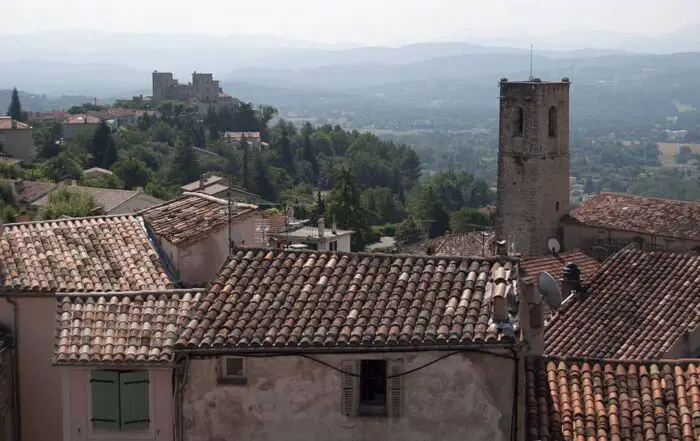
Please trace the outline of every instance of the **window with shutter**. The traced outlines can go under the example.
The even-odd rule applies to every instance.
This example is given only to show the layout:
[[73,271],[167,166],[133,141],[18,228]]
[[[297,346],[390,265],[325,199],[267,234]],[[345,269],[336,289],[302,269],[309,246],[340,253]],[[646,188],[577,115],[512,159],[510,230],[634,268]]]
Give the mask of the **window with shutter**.
[[396,418],[401,416],[403,412],[403,380],[404,364],[403,360],[399,359],[390,361],[389,364],[387,383],[387,391],[389,412],[389,416]]
[[92,428],[97,429],[123,431],[148,429],[150,425],[149,384],[149,371],[116,371],[94,370],[90,381],[92,405],[91,414]]
[[120,417],[119,398],[119,372],[115,371],[92,371],[92,377],[90,381],[91,389],[92,408],[91,421],[94,428],[101,429],[105,429],[118,430],[120,426],[119,415]]
[[148,371],[120,372],[120,410],[121,430],[131,430],[146,429],[150,426],[149,409],[149,382]]
[[349,360],[341,362],[342,378],[342,395],[341,400],[342,414],[349,417],[354,417],[357,415],[359,396],[359,361],[355,360]]

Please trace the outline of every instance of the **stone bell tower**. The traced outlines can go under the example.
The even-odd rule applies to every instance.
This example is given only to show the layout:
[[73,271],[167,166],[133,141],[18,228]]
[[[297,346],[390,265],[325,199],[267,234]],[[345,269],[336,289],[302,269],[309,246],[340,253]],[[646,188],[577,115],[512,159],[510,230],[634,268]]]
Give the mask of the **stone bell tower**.
[[500,82],[499,136],[496,232],[498,240],[505,240],[509,251],[520,253],[525,257],[550,253],[548,242],[550,238],[556,238],[562,243],[559,225],[560,218],[568,211],[570,202],[569,125],[569,78],[564,78],[559,82],[545,82],[535,78],[525,81],[511,82],[504,78]]

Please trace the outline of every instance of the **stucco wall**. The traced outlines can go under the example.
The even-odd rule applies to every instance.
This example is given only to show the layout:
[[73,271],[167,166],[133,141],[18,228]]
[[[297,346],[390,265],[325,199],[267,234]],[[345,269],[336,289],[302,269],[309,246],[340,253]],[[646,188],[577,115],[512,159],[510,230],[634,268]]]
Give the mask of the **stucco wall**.
[[[246,358],[247,385],[218,385],[216,377],[216,359],[192,359],[184,399],[184,432],[186,441],[254,440],[259,441],[400,441],[452,440],[467,441],[504,441],[509,439],[514,381],[514,362],[498,357],[472,353],[453,355],[403,377],[403,412],[400,418],[363,417],[351,418],[341,414],[342,374],[332,368],[307,358],[292,356],[265,358]],[[447,353],[441,352],[388,354],[388,358],[404,358],[404,371],[424,366]],[[342,355],[318,355],[313,357],[339,369],[343,360],[381,358],[381,354],[363,355],[346,354]]]
[[[90,421],[90,386],[91,370],[86,368],[56,367],[61,373],[63,385],[62,389],[64,428],[63,441],[90,441],[94,440],[107,441],[116,441],[136,439],[147,439],[155,441],[172,441],[174,436],[174,399],[172,387],[172,370],[167,368],[149,369],[149,400],[151,425],[149,429],[135,432],[109,432],[93,430]],[[58,440],[55,436],[47,439]],[[109,365],[102,368],[108,369]]]
[[2,138],[2,146],[4,153],[22,161],[26,165],[32,164],[35,152],[34,149],[34,143],[31,129],[15,129],[13,130],[7,130],[0,132],[0,138]]
[[[564,247],[568,250],[579,249],[588,250],[592,250],[592,246],[596,243],[601,243],[604,247],[606,242],[611,242],[618,247],[610,247],[610,252],[614,252],[615,248],[621,247],[638,237],[642,238],[649,247],[657,247],[671,251],[677,251],[684,252],[700,246],[700,242],[696,241],[677,239],[659,236],[653,237],[649,235],[632,232],[617,230],[605,230],[584,225],[567,222],[563,222],[564,240]],[[607,255],[595,256],[603,259]]]
[[[13,398],[14,400],[13,372],[12,368],[13,362],[13,349],[9,346],[0,350],[0,441],[12,441],[14,418],[14,407]],[[8,340],[11,338],[8,336]]]
[[[214,276],[229,254],[228,243],[229,235],[228,226],[225,226],[198,241],[185,245],[180,245],[177,251],[177,259],[170,255],[175,253],[175,246],[169,243],[165,239],[161,240],[164,251],[171,257],[171,261],[178,269],[179,280],[188,285],[204,285]],[[231,230],[231,238],[236,246],[255,246],[254,240],[255,220],[263,216],[250,216],[235,223]]]
[[[61,407],[61,375],[52,365],[56,319],[56,301],[54,295],[41,297],[25,297],[16,299],[19,305],[19,349],[18,360],[20,375],[20,383],[21,405],[20,409],[22,441],[37,441],[56,440],[62,432]],[[4,298],[0,298],[0,321],[11,327],[13,326],[13,310],[11,305],[6,302]]]

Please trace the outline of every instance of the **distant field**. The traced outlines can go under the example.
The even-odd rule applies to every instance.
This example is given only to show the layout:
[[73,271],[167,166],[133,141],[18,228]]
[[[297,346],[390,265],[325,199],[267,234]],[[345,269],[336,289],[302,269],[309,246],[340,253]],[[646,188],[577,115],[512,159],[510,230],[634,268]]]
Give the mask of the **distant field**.
[[658,145],[661,155],[660,160],[661,162],[673,160],[676,156],[681,146],[685,146],[689,147],[692,153],[696,154],[700,154],[700,144],[687,143],[683,143],[659,142]]

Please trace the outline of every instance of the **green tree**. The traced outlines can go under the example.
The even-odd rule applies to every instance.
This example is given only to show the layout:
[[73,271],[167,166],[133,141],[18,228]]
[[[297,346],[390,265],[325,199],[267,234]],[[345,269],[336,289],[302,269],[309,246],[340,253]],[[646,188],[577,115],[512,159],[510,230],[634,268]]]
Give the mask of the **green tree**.
[[480,229],[480,227],[486,227],[490,225],[490,220],[489,216],[478,211],[477,209],[465,207],[453,214],[451,218],[451,229],[453,232],[460,233],[476,231]]
[[201,174],[199,165],[195,151],[191,144],[185,143],[182,139],[178,139],[175,144],[169,175],[171,183],[181,185],[197,180]]
[[410,216],[399,224],[396,229],[396,240],[398,244],[403,245],[413,243],[420,241],[423,237],[423,233],[420,227],[413,218]]
[[90,141],[88,151],[92,157],[89,162],[89,166],[110,169],[113,164],[117,159],[116,145],[112,136],[112,131],[105,121],[101,121],[96,128]]
[[145,163],[141,160],[129,157],[119,160],[113,165],[112,170],[117,177],[124,183],[125,188],[130,189],[137,187],[145,187],[147,184],[150,176],[150,172]]
[[42,174],[53,181],[59,181],[67,179],[80,179],[82,172],[82,166],[78,160],[68,151],[62,151],[57,155],[42,164]]
[[280,162],[281,166],[291,174],[293,174],[295,169],[294,159],[294,155],[291,144],[287,127],[282,125],[282,131],[281,136],[279,140],[279,148]]
[[329,194],[326,204],[328,214],[330,219],[335,219],[339,227],[353,230],[351,245],[352,250],[357,251],[362,251],[365,247],[367,238],[369,234],[369,229],[367,223],[367,214],[365,209],[362,204],[361,193],[353,181],[352,175],[348,169],[342,168],[339,172],[336,180],[336,184]]
[[81,178],[80,183],[82,186],[91,187],[101,188],[116,189],[122,189],[123,185],[122,181],[116,176],[114,174],[110,174],[96,173],[97,174],[92,174],[86,177],[84,176]]
[[11,97],[11,101],[8,108],[7,115],[13,119],[22,122],[26,122],[28,119],[28,113],[23,111],[19,95],[17,88],[13,88]]
[[262,157],[259,153],[255,158],[253,165],[252,176],[252,183],[257,193],[264,199],[271,201],[277,201],[277,190],[272,182],[266,165],[262,159]]
[[97,212],[98,206],[92,195],[84,191],[67,187],[63,187],[51,194],[46,205],[39,210],[39,219],[56,219],[62,216],[77,217],[82,217],[89,216]]
[[244,136],[240,143],[240,146],[242,154],[242,184],[244,188],[248,188],[250,185],[250,172],[249,168],[250,156],[250,146],[247,140]]

